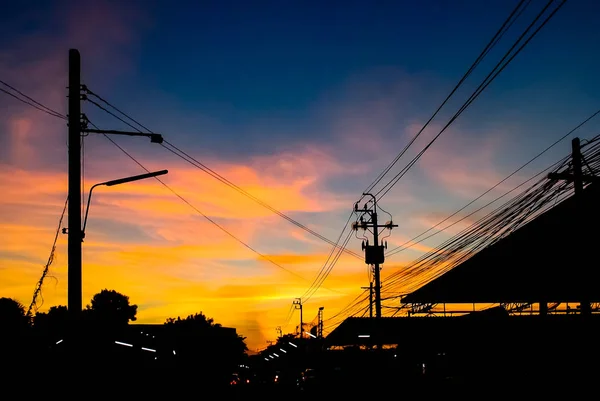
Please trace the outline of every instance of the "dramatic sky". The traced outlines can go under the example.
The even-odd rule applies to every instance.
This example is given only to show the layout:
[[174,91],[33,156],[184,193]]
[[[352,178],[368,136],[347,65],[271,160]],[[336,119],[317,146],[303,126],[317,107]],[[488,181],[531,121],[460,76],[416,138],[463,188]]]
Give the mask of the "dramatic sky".
[[[84,83],[96,93],[251,194],[330,239],[336,240],[354,203],[365,189],[415,135],[466,71],[515,6],[518,1],[430,0],[365,2],[247,1],[158,2],[48,1],[8,2],[0,17],[0,79],[65,115],[68,48],[80,49]],[[293,299],[304,295],[331,249],[324,243],[145,138],[113,138],[149,170],[170,169],[164,181],[197,209],[281,268],[241,245],[153,179],[94,191],[83,251],[83,303],[103,288],[116,289],[139,305],[139,323],[154,323],[200,311],[247,337],[250,349],[260,348],[276,336],[276,326],[293,332],[297,315],[286,321]],[[391,247],[414,237],[475,198],[593,113],[600,105],[597,50],[600,38],[597,22],[600,2],[583,0],[568,2],[380,203],[399,226],[387,240]],[[0,296],[14,297],[27,306],[47,260],[67,192],[66,123],[0,93]],[[442,128],[547,1],[535,0],[396,166],[394,175]],[[304,306],[305,320],[312,321],[321,305],[327,319],[368,286],[367,265],[347,254],[340,259],[325,282]],[[143,173],[142,169],[102,136],[85,138],[85,189],[98,182]],[[66,235],[60,235],[50,274],[43,285],[43,309],[67,302]],[[523,181],[570,151],[568,139],[467,210],[464,215]],[[390,257],[382,272],[384,279],[465,225],[458,225],[409,250]],[[95,124],[106,129],[129,129],[124,124],[86,102],[82,109]],[[596,121],[576,133],[584,139],[597,134],[600,126]],[[349,248],[361,254],[359,238],[350,240]]]

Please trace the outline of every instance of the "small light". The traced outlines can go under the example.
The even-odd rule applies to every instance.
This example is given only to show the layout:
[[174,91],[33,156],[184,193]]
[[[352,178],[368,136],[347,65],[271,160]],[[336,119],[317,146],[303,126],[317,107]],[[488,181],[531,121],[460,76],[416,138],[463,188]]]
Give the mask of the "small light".
[[148,348],[142,347],[141,349],[146,351],[155,352],[156,352],[156,350]]
[[176,351],[174,349],[173,351],[173,355],[176,355]]
[[60,339],[60,340],[55,343],[58,344],[59,344],[63,342],[63,339]]
[[287,351],[281,348],[280,349],[283,353],[287,353]]
[[370,335],[366,334],[362,334],[364,335],[358,335],[359,338],[370,338]]
[[297,348],[297,345],[296,345],[291,342],[289,342],[289,344],[296,348]]
[[133,347],[133,345],[131,344],[126,343],[118,341],[115,341],[115,344],[131,347]]
[[271,361],[269,359],[265,357],[264,359],[267,361]]
[[273,354],[274,356],[279,357],[280,357],[278,354],[274,353]]

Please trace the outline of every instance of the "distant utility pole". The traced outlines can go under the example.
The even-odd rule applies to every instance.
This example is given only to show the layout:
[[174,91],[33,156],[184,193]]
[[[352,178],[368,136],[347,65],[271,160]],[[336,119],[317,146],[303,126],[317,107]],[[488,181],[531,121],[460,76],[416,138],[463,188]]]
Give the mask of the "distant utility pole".
[[299,328],[300,334],[300,338],[304,338],[303,323],[303,306],[301,298],[296,298],[293,302],[294,307],[295,305],[295,309],[299,309],[300,313],[300,330]]
[[86,92],[87,88],[81,84],[81,59],[79,51],[75,49],[69,49],[68,101],[68,227],[66,231],[68,235],[68,310],[72,316],[79,317],[82,311],[82,247],[83,235],[81,221],[81,135],[90,133],[135,136],[142,136],[150,138],[152,143],[163,143],[162,135],[151,133],[129,132],[111,130],[107,131],[87,129],[87,119],[81,112],[81,100],[87,100],[86,95],[81,92]]
[[278,326],[276,329],[277,334],[278,332],[278,338],[279,338],[283,337],[282,330],[281,326]]
[[369,315],[371,319],[373,316],[373,284],[372,280],[369,284],[369,287],[361,287],[361,289],[369,289]]
[[[580,203],[584,188],[584,182],[600,181],[599,177],[591,175],[584,175],[582,169],[582,165],[585,161],[581,153],[581,146],[579,138],[572,138],[572,165],[573,169],[572,173],[549,173],[548,178],[552,180],[561,180],[572,181],[574,185],[574,195],[576,203]],[[580,312],[587,315],[591,314],[591,305],[588,299],[582,299],[580,303]],[[544,315],[548,313],[547,300],[543,300],[540,303],[540,314]],[[575,209],[580,210],[580,205],[577,205]],[[580,218],[576,217],[576,221],[579,222]]]
[[324,325],[323,318],[323,313],[324,307],[319,307],[318,314],[317,336],[318,338],[322,338],[323,336],[323,323]]
[[372,194],[366,193],[362,195],[372,198],[364,204],[363,208],[359,208],[359,201],[355,205],[354,210],[359,216],[358,220],[351,225],[354,230],[361,229],[372,232],[374,245],[370,245],[368,239],[362,243],[362,248],[365,253],[365,263],[373,266],[375,285],[374,289],[375,295],[376,319],[381,318],[381,294],[380,265],[385,262],[384,250],[387,249],[387,242],[379,244],[380,229],[391,229],[399,226],[394,224],[391,220],[383,225],[378,224],[377,207],[377,200]]

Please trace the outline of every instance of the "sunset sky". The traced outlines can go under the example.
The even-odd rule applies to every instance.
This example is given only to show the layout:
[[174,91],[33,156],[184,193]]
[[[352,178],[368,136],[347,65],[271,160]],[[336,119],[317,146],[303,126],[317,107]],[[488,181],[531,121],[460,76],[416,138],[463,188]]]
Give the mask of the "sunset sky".
[[[65,115],[68,48],[81,51],[83,83],[152,130],[253,195],[335,242],[358,196],[409,142],[448,94],[517,4],[517,0],[461,1],[428,0],[371,2],[229,1],[176,2],[148,1],[36,1],[6,3],[0,21],[0,79]],[[327,258],[331,247],[144,138],[112,138],[150,170],[169,169],[164,181],[194,206],[244,242],[287,270],[281,269],[234,240],[154,180],[95,189],[83,249],[83,303],[105,287],[123,292],[137,305],[139,323],[162,323],[167,318],[202,312],[247,337],[250,349],[257,349],[276,338],[276,326],[292,333],[298,317],[286,322],[293,299],[304,294]],[[569,1],[381,202],[399,226],[387,240],[390,248],[416,236],[482,193],[600,108],[600,82],[598,60],[600,1]],[[66,123],[0,93],[0,296],[13,297],[28,306],[48,256],[67,192]],[[311,321],[323,305],[326,320],[368,286],[367,265],[349,255],[343,255],[323,285],[304,306],[305,321]],[[436,134],[512,44],[547,1],[533,0],[526,12],[419,139],[382,184],[392,177]],[[142,173],[141,168],[103,137],[91,135],[85,139],[85,190],[95,183]],[[67,303],[67,237],[60,235],[54,263],[44,285],[42,310]],[[567,140],[464,212],[463,216],[551,164],[570,151]],[[463,227],[458,226],[386,261],[383,279]],[[131,129],[87,102],[82,109],[95,124],[106,129]],[[594,121],[576,134],[586,139],[600,132],[600,121]],[[359,239],[353,238],[348,248],[362,255]]]

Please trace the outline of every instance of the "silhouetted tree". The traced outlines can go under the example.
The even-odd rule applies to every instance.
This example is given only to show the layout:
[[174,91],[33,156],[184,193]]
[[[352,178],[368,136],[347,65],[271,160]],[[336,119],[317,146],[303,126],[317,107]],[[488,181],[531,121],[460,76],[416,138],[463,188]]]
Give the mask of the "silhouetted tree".
[[63,305],[53,306],[46,312],[37,312],[33,319],[33,326],[37,333],[54,334],[59,334],[64,332],[67,328],[69,320],[69,316],[67,307]]
[[283,335],[277,339],[277,344],[287,346],[290,341],[297,339],[297,336],[294,334],[285,334]]
[[128,296],[122,294],[114,290],[105,289],[93,296],[91,301],[91,305],[86,305],[85,314],[88,321],[94,324],[100,324],[105,327],[122,327],[127,325],[129,321],[136,321],[137,305],[131,305]]
[[237,369],[238,365],[245,361],[247,348],[244,337],[237,334],[235,329],[223,327],[212,319],[207,317],[201,312],[182,319],[180,317],[167,319],[165,323],[168,327],[168,332],[177,351],[178,358],[181,362],[181,366],[192,367],[196,366],[197,372],[189,371],[190,374],[195,374],[204,379],[216,383],[228,383],[231,374]]
[[26,315],[24,306],[15,299],[2,297],[0,300],[0,357],[3,365],[14,367],[15,364],[26,363],[29,357],[30,345],[30,330],[29,319]]
[[27,328],[29,324],[29,320],[26,316],[24,306],[19,302],[11,298],[2,297],[4,298],[0,298],[0,324],[6,331],[15,332],[21,331]]

